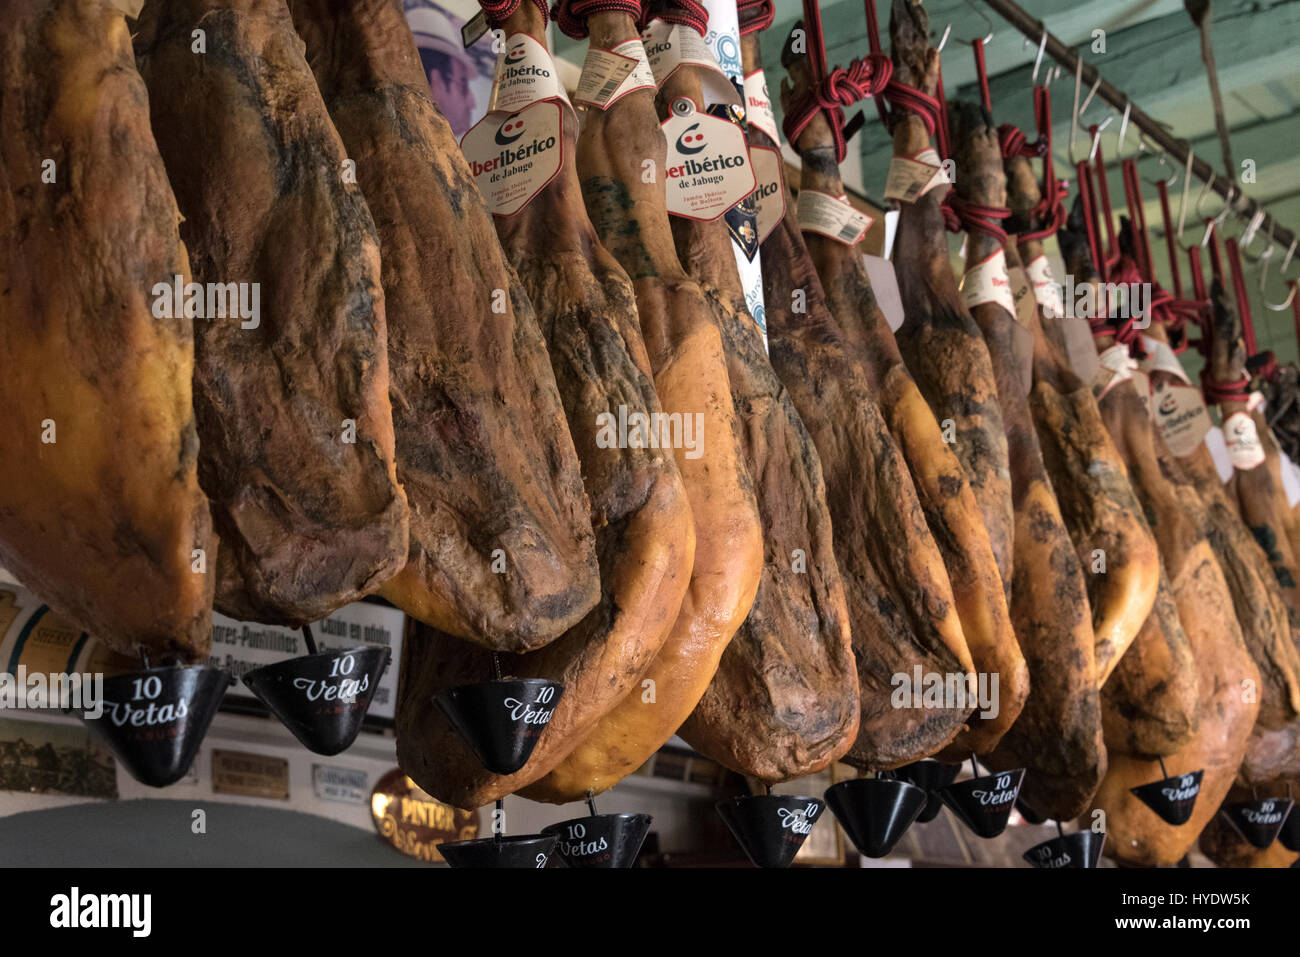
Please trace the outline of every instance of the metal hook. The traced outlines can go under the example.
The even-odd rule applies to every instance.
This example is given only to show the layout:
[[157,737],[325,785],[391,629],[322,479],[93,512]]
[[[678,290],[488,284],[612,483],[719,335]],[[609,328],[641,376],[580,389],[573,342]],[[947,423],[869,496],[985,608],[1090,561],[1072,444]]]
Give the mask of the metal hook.
[[1082,79],[1082,69],[1083,65],[1081,57],[1076,57],[1076,63],[1074,96],[1070,135],[1068,145],[1068,157],[1072,166],[1079,162],[1075,159],[1074,151],[1078,128],[1079,112],[1079,101]]
[[1098,125],[1093,133],[1092,141],[1089,153],[1089,163],[1093,162],[1100,143],[1101,134],[1104,130],[1112,121],[1114,117],[1110,115],[1102,123]]
[[[1116,153],[1117,157],[1122,156],[1125,142],[1127,129],[1131,111],[1131,104],[1126,95],[1125,100],[1125,107],[1122,115],[1120,127],[1118,133],[1117,148]],[[1141,135],[1139,138],[1139,147],[1141,147]]]
[[[981,40],[986,47],[995,36],[993,23],[981,9],[977,7],[969,0],[965,0],[967,6],[983,20],[988,29],[988,34]],[[949,23],[946,27],[938,45],[937,50],[941,53],[950,36],[953,24]],[[966,43],[973,43],[974,39],[960,41]],[[1047,35],[1044,34],[1044,42]]]
[[[1044,28],[1035,59],[1031,82],[1037,86],[1038,75],[1045,51],[1047,39],[1047,34]],[[1050,74],[1052,68],[1049,64],[1048,73]],[[1026,43],[1030,42],[1026,37]],[[1050,83],[1050,79],[1046,82]]]
[[1094,97],[1100,85],[1102,78],[1098,72],[1096,79],[1092,85],[1087,96],[1079,109],[1080,115],[1086,112]]
[[[1259,284],[1260,300],[1269,311],[1281,312],[1290,308],[1296,296],[1297,284],[1293,281],[1288,283],[1289,293],[1285,301],[1278,305],[1271,304],[1265,294],[1265,286],[1269,263],[1273,255],[1274,247],[1271,242],[1267,249],[1260,257],[1262,263]],[[1282,268],[1283,274],[1295,247],[1296,243],[1294,239]]]
[[[1170,175],[1162,180],[1160,179],[1151,179],[1147,180],[1154,185],[1159,185],[1162,181],[1166,187],[1173,185],[1180,172],[1168,162],[1167,155],[1163,148],[1159,148],[1157,143],[1156,159],[1159,165],[1170,170]],[[1139,135],[1139,145],[1145,148],[1144,139],[1144,135]]]

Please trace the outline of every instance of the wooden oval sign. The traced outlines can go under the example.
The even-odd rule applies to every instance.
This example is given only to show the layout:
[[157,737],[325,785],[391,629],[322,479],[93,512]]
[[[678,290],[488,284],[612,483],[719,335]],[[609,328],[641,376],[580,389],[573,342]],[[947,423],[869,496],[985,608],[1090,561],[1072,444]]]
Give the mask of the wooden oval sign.
[[435,800],[421,789],[398,767],[380,777],[372,792],[371,799],[372,820],[380,836],[396,850],[418,860],[437,862],[445,860],[436,848],[439,843],[473,839],[478,835],[480,827],[478,811],[459,809]]

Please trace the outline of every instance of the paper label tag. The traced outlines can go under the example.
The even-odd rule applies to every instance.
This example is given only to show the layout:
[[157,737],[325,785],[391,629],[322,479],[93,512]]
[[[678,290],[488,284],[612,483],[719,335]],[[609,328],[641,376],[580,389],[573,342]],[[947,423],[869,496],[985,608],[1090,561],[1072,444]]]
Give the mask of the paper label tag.
[[1099,367],[1091,385],[1098,401],[1116,386],[1132,378],[1136,363],[1130,358],[1128,345],[1116,344],[1103,351],[1098,357]]
[[1031,329],[1033,319],[1037,312],[1038,304],[1033,292],[1031,283],[1025,270],[1020,267],[1015,267],[1008,270],[1008,276],[1013,300],[1015,304],[1015,316],[1018,323],[1027,329]]
[[1150,380],[1148,376],[1139,366],[1131,375],[1134,389],[1142,403],[1144,413],[1149,417],[1151,416],[1150,385]]
[[987,259],[968,268],[963,278],[962,285],[963,297],[968,309],[986,303],[995,303],[1003,307],[1013,317],[1017,316],[1015,303],[1007,270],[1004,250],[999,249]]
[[715,220],[753,191],[757,183],[742,129],[735,123],[701,112],[689,98],[681,97],[673,102],[670,116],[661,124],[668,146],[666,172],[668,210],[671,214],[702,221]]
[[850,246],[858,244],[871,226],[873,219],[857,210],[844,200],[819,191],[807,189],[800,191],[796,199],[798,220],[801,230],[814,232]]
[[461,27],[461,36],[463,48],[467,49],[479,40],[489,29],[486,13],[481,9]]
[[1229,416],[1222,427],[1231,463],[1235,469],[1245,471],[1254,469],[1264,462],[1265,456],[1254,422],[1249,413],[1237,412]]
[[639,39],[633,39],[620,44],[611,51],[589,48],[574,97],[575,101],[604,110],[630,92],[643,89],[655,90],[655,83],[646,58],[644,48]]
[[747,122],[754,126],[768,136],[774,145],[780,143],[779,132],[775,120],[767,83],[763,70],[759,69],[744,78],[744,104]]
[[1062,288],[1055,280],[1049,263],[1045,255],[1040,255],[1027,264],[1026,271],[1033,286],[1036,299],[1046,317],[1051,318],[1060,318],[1064,316],[1064,306]]
[[493,84],[489,97],[488,112],[518,112],[537,102],[552,99],[568,103],[568,99],[558,78],[558,72],[546,48],[528,33],[517,33],[510,36],[498,58]]
[[1150,375],[1159,372],[1165,372],[1173,375],[1183,383],[1190,384],[1190,380],[1177,356],[1168,344],[1152,337],[1143,335],[1142,342],[1147,354],[1141,362],[1141,368]]
[[1209,413],[1199,389],[1191,385],[1175,385],[1161,381],[1154,384],[1151,399],[1151,413],[1157,429],[1174,456],[1184,457],[1194,452],[1205,438],[1212,425]]
[[786,214],[786,191],[783,178],[783,160],[780,150],[774,147],[750,146],[750,154],[757,183],[754,195],[757,207],[756,225],[760,244],[780,225]]
[[656,85],[661,86],[680,66],[689,65],[703,68],[700,78],[705,102],[725,102],[739,105],[742,101],[734,85],[721,68],[704,39],[692,28],[655,19],[642,32],[641,37]]
[[523,209],[555,176],[563,164],[562,105],[550,100],[537,103],[516,114],[489,114],[467,132],[461,141],[461,148],[468,162],[476,184],[492,213],[502,216],[512,215]]
[[939,185],[948,182],[936,150],[929,148],[912,157],[892,156],[884,193],[885,198],[909,203],[914,202]]

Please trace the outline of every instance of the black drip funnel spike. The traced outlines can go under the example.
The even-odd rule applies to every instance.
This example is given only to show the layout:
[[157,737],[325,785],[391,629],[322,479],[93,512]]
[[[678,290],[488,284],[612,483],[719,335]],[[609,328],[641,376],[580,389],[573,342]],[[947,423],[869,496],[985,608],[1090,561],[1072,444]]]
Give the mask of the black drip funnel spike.
[[879,777],[871,779],[863,778],[839,782],[826,791],[824,797],[839,822],[860,852],[870,858],[882,858],[890,852],[927,805],[928,795],[924,789],[907,781]]
[[718,802],[715,808],[753,864],[763,868],[783,868],[789,866],[825,807],[821,798],[776,794],[741,796]]

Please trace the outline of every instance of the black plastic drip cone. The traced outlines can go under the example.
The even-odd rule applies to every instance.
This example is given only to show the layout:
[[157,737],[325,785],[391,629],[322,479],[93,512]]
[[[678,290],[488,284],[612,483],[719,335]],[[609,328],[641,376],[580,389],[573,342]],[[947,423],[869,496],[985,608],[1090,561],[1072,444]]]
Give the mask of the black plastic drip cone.
[[577,868],[629,868],[633,865],[648,832],[652,819],[651,815],[641,813],[595,814],[545,826],[541,833],[557,837],[555,852],[567,866]]
[[960,771],[960,765],[943,763],[932,759],[925,759],[896,769],[893,773],[897,778],[918,786],[928,792],[927,803],[916,820],[921,823],[926,823],[936,818],[944,804],[936,793],[937,789],[953,782]]
[[1165,822],[1177,826],[1186,823],[1192,815],[1201,784],[1203,770],[1199,770],[1186,774],[1177,775],[1129,789],[1137,797]]
[[998,836],[1005,829],[1011,812],[1015,806],[1026,769],[1017,769],[955,782],[937,790],[940,798],[976,836],[988,839]]
[[1285,849],[1295,852],[1300,852],[1300,813],[1296,813],[1294,803],[1283,824],[1278,835],[1278,839]]
[[716,809],[752,863],[761,868],[784,868],[790,865],[825,806],[821,799],[803,796],[769,794],[734,797],[717,803]]
[[1220,810],[1236,831],[1249,843],[1257,849],[1266,849],[1277,839],[1292,809],[1292,801],[1286,798],[1267,798],[1226,804]]
[[545,868],[557,839],[553,834],[533,834],[528,835],[493,837],[437,844],[439,851],[450,866],[456,868]]
[[346,750],[357,736],[381,678],[391,659],[390,649],[371,646],[363,646],[347,650],[319,652],[259,667],[246,673],[242,680],[308,750],[323,755],[334,755]]
[[848,780],[835,784],[824,793],[825,800],[859,851],[869,858],[880,858],[888,854],[927,805],[928,796],[926,790],[908,781],[882,778]]
[[136,780],[153,787],[165,787],[182,778],[189,770],[226,690],[235,681],[227,670],[204,665],[161,667],[106,677],[103,682],[103,714],[97,719],[83,717],[84,722],[98,730],[116,757]]
[[433,700],[441,708],[487,770],[502,775],[515,773],[526,764],[546,727],[564,690],[563,685],[548,679],[503,679],[456,687],[434,696]]
[[1104,833],[1097,833],[1090,830],[1080,831],[1061,835],[1032,847],[1023,854],[1023,859],[1036,868],[1052,869],[1097,868],[1100,859],[1105,839]]

